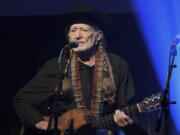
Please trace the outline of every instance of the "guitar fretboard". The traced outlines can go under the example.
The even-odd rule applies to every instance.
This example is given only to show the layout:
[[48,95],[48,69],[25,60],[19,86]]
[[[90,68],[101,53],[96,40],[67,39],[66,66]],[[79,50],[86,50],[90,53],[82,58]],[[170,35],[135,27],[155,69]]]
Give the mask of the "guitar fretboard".
[[[95,121],[94,121],[91,123],[94,128],[107,128],[111,126],[113,124],[114,118],[113,119],[114,114],[115,113],[108,115]],[[138,108],[138,104],[134,104],[136,105],[132,105],[121,109],[121,111],[122,111],[129,116],[135,115],[135,114],[140,112]]]

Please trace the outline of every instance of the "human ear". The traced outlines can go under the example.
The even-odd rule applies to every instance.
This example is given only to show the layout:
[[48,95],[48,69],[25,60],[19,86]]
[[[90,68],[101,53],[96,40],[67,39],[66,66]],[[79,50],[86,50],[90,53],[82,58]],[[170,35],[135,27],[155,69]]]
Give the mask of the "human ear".
[[96,34],[96,40],[99,41],[100,41],[103,35],[103,32],[101,31],[97,31]]

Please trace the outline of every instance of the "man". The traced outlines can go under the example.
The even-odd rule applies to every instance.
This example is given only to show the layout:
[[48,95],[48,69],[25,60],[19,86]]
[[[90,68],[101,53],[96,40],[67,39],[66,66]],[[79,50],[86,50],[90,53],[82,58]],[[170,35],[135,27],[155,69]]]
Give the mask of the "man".
[[[133,120],[123,112],[117,108],[124,106],[134,95],[134,88],[131,76],[128,67],[127,63],[121,57],[114,54],[108,52],[105,48],[106,43],[103,31],[104,27],[109,25],[109,22],[104,21],[102,18],[103,16],[91,11],[83,13],[74,13],[68,18],[68,22],[66,26],[67,30],[67,35],[69,42],[74,41],[78,41],[78,47],[69,49],[69,54],[70,56],[66,63],[64,74],[65,76],[63,82],[62,90],[60,98],[57,104],[58,112],[60,115],[69,110],[73,108],[77,108],[81,110],[89,110],[97,119],[112,113],[114,113],[113,118],[114,122],[120,127],[125,127],[133,123]],[[57,86],[58,82],[57,76],[59,72],[58,65],[58,58],[54,58],[46,63],[34,78],[23,88],[14,96],[14,104],[17,111],[18,116],[22,121],[25,127],[34,127],[41,130],[47,130],[48,125],[48,121],[43,118],[43,116],[47,110],[50,105],[45,103],[49,98],[53,96],[54,90]]]

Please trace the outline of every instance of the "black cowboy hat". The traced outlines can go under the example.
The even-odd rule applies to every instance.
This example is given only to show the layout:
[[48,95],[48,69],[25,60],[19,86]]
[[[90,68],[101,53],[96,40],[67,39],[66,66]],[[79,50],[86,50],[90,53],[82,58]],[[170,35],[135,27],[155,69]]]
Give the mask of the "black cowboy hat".
[[113,26],[115,25],[111,17],[107,14],[103,13],[99,11],[93,10],[89,5],[85,3],[80,3],[82,4],[77,5],[74,10],[73,12],[67,13],[62,15],[61,22],[63,21],[64,25],[67,28],[65,29],[69,28],[70,25],[76,23],[84,23],[96,26],[99,28],[104,31],[107,30],[109,30],[115,27]]

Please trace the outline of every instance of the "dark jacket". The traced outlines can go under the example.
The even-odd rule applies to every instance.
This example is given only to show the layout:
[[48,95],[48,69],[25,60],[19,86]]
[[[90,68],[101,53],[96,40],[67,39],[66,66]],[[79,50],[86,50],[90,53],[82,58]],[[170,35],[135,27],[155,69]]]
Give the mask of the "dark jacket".
[[[46,104],[47,99],[51,99],[54,93],[54,90],[58,82],[57,76],[59,72],[58,67],[58,59],[57,57],[48,61],[40,70],[33,79],[17,92],[13,99],[14,105],[16,109],[18,115],[22,122],[25,126],[31,126],[40,121],[44,119],[42,117],[44,114],[44,108],[47,109],[49,105],[48,103]],[[113,72],[115,76],[115,82],[117,87],[116,106],[112,108],[107,105],[108,106],[105,105],[106,110],[104,113],[105,116],[107,112],[113,112],[115,108],[119,108],[124,105],[133,97],[134,93],[134,87],[131,75],[128,68],[126,61],[119,56],[111,53],[108,54],[112,66],[113,68]],[[62,99],[58,104],[60,109],[59,108],[60,112],[62,110],[61,114],[68,110],[68,109],[73,108],[72,102],[66,101]]]

